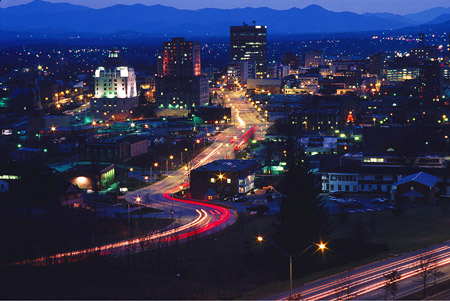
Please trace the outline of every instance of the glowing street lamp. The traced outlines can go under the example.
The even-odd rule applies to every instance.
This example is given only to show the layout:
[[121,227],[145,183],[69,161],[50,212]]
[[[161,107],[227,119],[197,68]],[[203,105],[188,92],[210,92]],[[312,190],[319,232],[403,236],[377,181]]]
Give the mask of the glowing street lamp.
[[319,251],[319,250],[323,252],[329,248],[326,247],[326,243],[320,242],[320,243],[315,245],[318,247],[317,251]]
[[327,243],[323,243],[322,241],[318,244],[314,244],[310,245],[297,255],[293,256],[289,254],[272,241],[268,240],[265,240],[264,237],[260,235],[256,237],[257,241],[261,243],[265,241],[267,241],[271,243],[281,254],[288,258],[289,258],[290,270],[290,293],[289,300],[292,300],[292,275],[293,261],[294,261],[299,257],[304,254],[310,249],[314,246],[318,246],[316,252],[320,250],[321,251],[323,252],[328,249],[326,246]]

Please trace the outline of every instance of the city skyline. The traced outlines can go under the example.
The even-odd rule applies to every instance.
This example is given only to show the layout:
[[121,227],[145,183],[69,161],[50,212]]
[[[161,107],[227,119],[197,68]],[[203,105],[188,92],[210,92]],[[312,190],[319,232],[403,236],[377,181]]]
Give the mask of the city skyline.
[[[236,0],[220,1],[194,0],[196,1],[174,0],[97,0],[93,1],[87,0],[48,0],[48,2],[57,3],[67,3],[95,8],[103,8],[120,4],[131,5],[135,4],[152,5],[158,4],[183,9],[193,10],[207,8],[215,8],[228,9],[250,7],[267,7],[282,10],[292,8],[304,8],[310,5],[318,5],[328,10],[336,12],[343,12],[347,11],[360,14],[369,13],[390,13],[403,15],[421,12],[430,9],[438,7],[449,7],[448,0],[430,0],[425,2],[421,0],[399,0],[394,2],[387,0],[381,0],[376,2],[365,0],[361,1],[355,0],[332,1],[326,0],[305,0],[301,1],[289,0],[281,2],[273,0],[248,0],[240,1]],[[5,0],[0,3],[0,8],[15,6],[32,2],[34,0],[17,0],[13,1]]]
[[222,0],[0,0],[0,215],[2,299],[21,300],[243,300],[450,300],[450,70],[450,6],[450,0]]

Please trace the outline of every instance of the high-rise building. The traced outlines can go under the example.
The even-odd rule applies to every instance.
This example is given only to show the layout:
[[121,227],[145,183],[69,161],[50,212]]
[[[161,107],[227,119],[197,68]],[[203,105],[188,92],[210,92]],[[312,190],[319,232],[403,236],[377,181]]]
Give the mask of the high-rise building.
[[321,51],[317,50],[312,50],[314,51],[307,52],[304,54],[305,58],[304,60],[305,62],[305,67],[317,67],[324,64],[324,59],[323,54]]
[[281,62],[282,65],[288,65],[292,67],[293,68],[297,68],[301,66],[302,64],[302,58],[301,56],[297,54],[293,54],[292,52],[289,52],[282,55]]
[[425,46],[425,35],[421,32],[419,32],[417,40],[418,44],[418,48],[424,48]]
[[201,72],[200,43],[197,41],[186,41],[185,38],[177,37],[168,42],[163,43],[163,49],[158,56],[158,76],[175,76],[180,77],[199,76]]
[[267,71],[267,26],[260,26],[258,25],[250,26],[244,22],[243,26],[230,26],[230,56],[232,63],[243,61],[249,61],[250,64],[254,63],[256,66],[256,77],[262,78],[266,77]]
[[171,108],[190,109],[197,106],[206,105],[209,101],[209,87],[207,77],[201,74],[200,42],[194,41],[187,41],[183,38],[177,37],[163,44],[163,50],[159,52],[158,58],[157,71],[158,75],[155,79],[155,91],[154,95],[157,105],[161,108]]
[[249,63],[245,61],[235,63],[228,65],[227,70],[227,80],[228,84],[232,84],[239,83],[240,85],[244,85],[247,83],[247,79],[250,78],[254,78],[255,76],[253,68],[252,70],[252,65],[249,65]]
[[382,53],[377,53],[379,54],[374,54],[370,56],[368,61],[367,68],[368,73],[375,75],[376,75],[379,77],[380,77],[382,72],[383,66],[383,58]]
[[442,72],[442,66],[440,62],[436,61],[428,61],[423,63],[423,87],[422,92],[423,98],[425,105],[430,106],[434,103],[438,104],[439,101],[442,94],[443,79]]
[[419,61],[433,60],[437,60],[439,56],[439,50],[437,46],[424,46],[426,47],[415,48],[410,50],[410,57],[411,57]]
[[95,91],[94,98],[91,100],[90,107],[94,117],[104,120],[117,120],[127,118],[130,114],[130,110],[138,105],[137,91],[135,74],[133,68],[128,66],[119,56],[119,50],[114,50],[109,52],[109,56],[103,66],[98,67],[95,73]]

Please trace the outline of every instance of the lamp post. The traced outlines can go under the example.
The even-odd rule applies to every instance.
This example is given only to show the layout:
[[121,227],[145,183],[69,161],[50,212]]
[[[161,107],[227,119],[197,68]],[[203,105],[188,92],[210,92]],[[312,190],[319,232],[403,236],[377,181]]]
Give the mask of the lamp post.
[[[196,141],[197,146],[197,150],[198,152],[199,143],[200,145],[200,141],[198,138]],[[195,143],[194,145],[194,156],[195,154]]]
[[289,299],[292,299],[292,282],[293,276],[292,278],[293,263],[296,259],[304,254],[310,249],[314,246],[318,246],[316,251],[320,251],[324,252],[327,248],[325,243],[321,242],[318,244],[314,244],[310,245],[297,255],[293,256],[289,254],[272,241],[268,240],[265,240],[263,236],[258,236],[257,239],[258,242],[262,243],[263,241],[267,241],[271,243],[281,254],[289,259],[290,272],[290,292]]
[[[155,169],[155,173],[157,173],[157,170],[158,164],[156,161],[154,164]],[[152,173],[150,176],[152,177]]]
[[153,182],[152,171],[152,165],[150,165],[150,184],[154,183]]
[[54,125],[52,125],[51,130],[53,133],[53,138],[55,138],[55,134],[56,128]]

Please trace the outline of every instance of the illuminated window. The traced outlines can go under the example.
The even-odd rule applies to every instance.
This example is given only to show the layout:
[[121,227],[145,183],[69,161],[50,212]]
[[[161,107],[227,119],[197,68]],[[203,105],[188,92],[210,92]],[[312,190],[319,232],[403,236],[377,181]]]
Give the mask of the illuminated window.
[[215,183],[216,179],[215,181],[215,178],[210,178],[210,183]]
[[227,179],[227,183],[230,184],[231,183],[231,179]]

